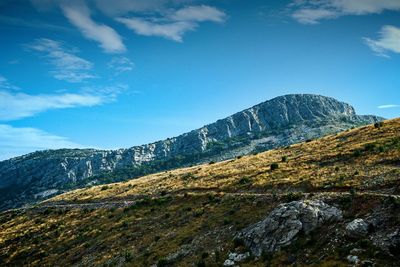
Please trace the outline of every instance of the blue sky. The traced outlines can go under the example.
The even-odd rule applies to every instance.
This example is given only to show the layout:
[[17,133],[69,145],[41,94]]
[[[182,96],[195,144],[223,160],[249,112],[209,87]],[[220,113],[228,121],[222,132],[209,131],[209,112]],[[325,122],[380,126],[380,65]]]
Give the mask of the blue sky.
[[333,97],[352,104],[359,114],[373,114],[391,118],[398,117],[400,112],[400,0],[249,1],[231,0],[210,1],[190,0],[113,0],[111,5],[109,0],[40,0],[24,1],[0,0],[0,160],[41,149],[69,147],[121,148],[147,143],[178,135],[277,96],[290,93],[315,93]]

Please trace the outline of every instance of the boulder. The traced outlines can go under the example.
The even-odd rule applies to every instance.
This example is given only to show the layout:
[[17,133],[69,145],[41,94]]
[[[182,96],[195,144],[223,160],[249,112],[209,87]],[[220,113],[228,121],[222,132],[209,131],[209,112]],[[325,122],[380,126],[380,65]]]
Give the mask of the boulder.
[[359,260],[358,256],[353,255],[349,255],[348,254],[347,259],[350,264],[359,264],[360,260]]
[[319,200],[304,200],[302,201],[295,201],[288,203],[281,204],[266,217],[261,221],[250,226],[244,229],[237,237],[243,239],[245,244],[255,256],[259,257],[264,252],[270,253],[278,250],[282,247],[289,246],[300,232],[307,234],[323,224],[328,222],[337,221],[342,219],[342,211]]
[[227,259],[223,264],[223,266],[235,266],[235,262],[233,260]]
[[369,224],[362,219],[355,219],[346,225],[346,231],[347,235],[354,238],[358,238],[366,236],[368,233]]
[[240,262],[245,260],[251,255],[249,254],[251,253],[247,252],[242,254],[234,253],[229,253],[229,257],[228,255],[229,260],[231,260],[235,262]]

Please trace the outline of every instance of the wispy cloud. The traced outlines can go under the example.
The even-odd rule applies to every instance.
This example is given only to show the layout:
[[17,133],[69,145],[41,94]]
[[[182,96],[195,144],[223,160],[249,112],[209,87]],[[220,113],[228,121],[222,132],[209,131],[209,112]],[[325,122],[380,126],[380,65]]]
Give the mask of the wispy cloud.
[[42,29],[58,31],[62,31],[67,32],[72,30],[69,28],[57,25],[53,23],[51,24],[39,21],[32,21],[26,20],[26,18],[22,19],[22,18],[8,16],[0,15],[0,22],[10,25],[20,27],[25,27],[29,28]]
[[13,90],[18,90],[19,88],[15,86],[8,82],[8,81],[4,76],[0,75],[0,89]]
[[108,101],[104,95],[96,95],[84,93],[85,94],[74,94],[66,93],[68,94],[38,95],[31,95],[23,93],[13,93],[5,91],[0,91],[0,120],[5,121],[10,121],[32,116],[45,111],[53,109],[60,109],[87,106],[93,106],[101,104]]
[[146,20],[142,18],[117,18],[116,20],[124,24],[129,28],[133,30],[136,34],[146,36],[157,36],[172,40],[178,42],[182,42],[182,37],[186,32],[194,30],[196,28],[196,24],[191,22],[183,22],[185,21],[166,23],[156,23]]
[[377,107],[380,109],[385,109],[392,108],[396,108],[400,107],[400,105],[392,104],[388,104],[384,105],[381,105]]
[[120,74],[125,72],[129,72],[133,70],[135,66],[135,65],[129,58],[125,57],[113,57],[109,63],[108,66],[109,68],[114,70],[115,72],[115,74]]
[[311,0],[298,0],[290,4],[289,7],[293,18],[299,22],[305,24],[315,24],[324,19],[332,19],[348,15],[359,15],[376,14],[381,13],[386,10],[400,10],[400,1],[396,0],[368,0],[364,1],[356,0],[323,0],[319,1]]
[[63,2],[60,6],[64,14],[71,23],[79,29],[84,36],[88,39],[93,40],[99,43],[101,48],[106,52],[111,53],[120,53],[126,51],[126,48],[122,41],[122,39],[116,31],[112,28],[106,25],[97,23],[91,18],[90,10],[89,9],[84,1],[72,0],[73,1]]
[[42,38],[36,40],[32,43],[25,46],[27,49],[39,52],[43,54],[56,69],[51,72],[54,76],[54,78],[74,83],[83,81],[88,79],[97,77],[90,72],[93,67],[92,63],[86,60],[75,55],[74,53],[76,49],[67,50],[61,42],[56,41],[49,39]]
[[220,23],[224,22],[226,18],[226,14],[223,12],[214,7],[204,5],[200,5],[198,6],[190,6],[180,9],[176,11],[171,15],[171,19],[178,21],[198,21],[196,22],[210,21]]
[[31,152],[39,150],[47,149],[70,148],[82,148],[83,146],[79,144],[75,143],[71,141],[67,138],[48,133],[39,129],[26,127],[24,128],[17,128],[10,125],[4,124],[0,124],[0,160],[4,160],[10,158],[22,155]]
[[292,15],[294,19],[303,24],[317,24],[319,21],[321,19],[336,18],[339,14],[335,11],[324,9],[316,9],[304,8],[297,11]]
[[117,21],[122,23],[129,28],[133,30],[136,34],[146,36],[158,36],[178,42],[182,42],[184,34],[190,31],[194,31],[199,25],[199,23],[207,21],[221,23],[225,21],[226,17],[225,13],[213,7],[202,5],[200,6],[190,6],[176,10],[167,14],[161,14],[161,16],[145,17],[120,17],[116,18]]
[[365,42],[377,55],[385,57],[389,57],[388,52],[400,53],[400,28],[398,28],[394,26],[387,25],[383,27],[382,28],[380,32],[380,37],[376,40],[369,38],[363,38]]

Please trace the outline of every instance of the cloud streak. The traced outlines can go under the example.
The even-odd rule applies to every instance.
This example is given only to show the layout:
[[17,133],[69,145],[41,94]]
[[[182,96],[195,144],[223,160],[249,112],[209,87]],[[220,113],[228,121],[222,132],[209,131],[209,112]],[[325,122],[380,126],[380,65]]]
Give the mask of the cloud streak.
[[126,48],[122,41],[122,39],[116,31],[112,28],[106,25],[97,23],[92,19],[90,13],[89,9],[84,1],[72,0],[73,1],[63,2],[60,6],[65,16],[70,22],[72,24],[77,27],[84,36],[88,39],[98,42],[100,46],[105,52],[110,53],[121,53],[126,51]]
[[385,57],[389,57],[388,52],[399,53],[400,53],[400,28],[394,27],[396,26],[387,25],[383,26],[380,32],[380,36],[379,38],[375,40],[370,38],[363,38],[365,42],[377,55]]
[[400,105],[390,104],[385,104],[387,105],[382,105],[378,106],[379,109],[383,109],[396,108],[400,107]]
[[5,91],[0,91],[0,121],[9,121],[29,117],[48,110],[69,108],[86,106],[87,107],[99,105],[107,101],[102,95],[80,94],[65,94],[45,95],[47,94],[39,95],[31,95],[23,93],[12,93]]
[[90,73],[90,72],[93,67],[92,63],[84,59],[77,56],[73,53],[75,51],[67,51],[61,42],[59,42],[49,39],[42,38],[40,39],[36,39],[33,43],[26,45],[26,49],[38,52],[44,55],[55,68],[56,69],[51,72],[56,79],[65,81],[73,83],[81,82],[85,80],[95,78],[96,76]]
[[113,57],[109,63],[108,66],[109,68],[114,70],[117,75],[125,72],[129,72],[133,70],[135,66],[135,65],[129,58],[125,57]]
[[196,23],[186,22],[182,21],[162,24],[158,23],[154,23],[141,18],[117,18],[116,21],[123,23],[127,27],[135,32],[136,34],[146,36],[157,36],[172,40],[178,42],[182,42],[182,38],[185,33],[189,31],[193,31],[196,27]]
[[162,16],[146,18],[140,17],[118,17],[116,20],[135,32],[136,34],[146,36],[156,36],[161,37],[178,42],[182,42],[184,34],[190,31],[194,31],[198,27],[200,22],[211,21],[209,22],[221,23],[226,20],[226,14],[216,8],[204,5],[198,6],[190,6],[176,10],[167,14],[162,14]]
[[4,76],[0,75],[0,89],[13,90],[19,90],[19,88],[9,83],[7,79]]
[[322,20],[338,18],[339,17],[349,15],[359,15],[378,14],[383,12],[386,10],[400,10],[400,1],[396,0],[366,0],[362,1],[358,0],[323,0],[319,1],[311,0],[298,0],[289,5],[289,9],[291,10],[291,16],[300,23],[307,24],[317,24]]
[[10,158],[26,154],[27,153],[39,150],[47,149],[70,148],[82,148],[83,146],[79,144],[75,143],[71,141],[67,138],[48,133],[39,129],[27,127],[21,128],[16,128],[10,125],[4,124],[0,124],[0,160],[4,160]]

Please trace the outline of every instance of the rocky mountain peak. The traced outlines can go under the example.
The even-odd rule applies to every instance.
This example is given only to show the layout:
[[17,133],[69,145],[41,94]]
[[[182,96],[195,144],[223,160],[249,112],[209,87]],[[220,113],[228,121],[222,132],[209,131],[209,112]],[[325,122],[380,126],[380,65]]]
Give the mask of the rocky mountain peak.
[[383,119],[375,116],[362,116],[356,115],[354,108],[350,105],[329,97],[309,94],[292,94],[277,97],[190,132],[171,138],[149,144],[116,150],[70,149],[50,150],[32,153],[24,156],[0,162],[0,196],[1,203],[0,210],[36,200],[38,196],[48,196],[48,192],[59,192],[83,186],[131,178],[158,171],[211,161],[217,161],[227,159],[241,155],[262,151],[337,132],[356,126],[372,123]]

